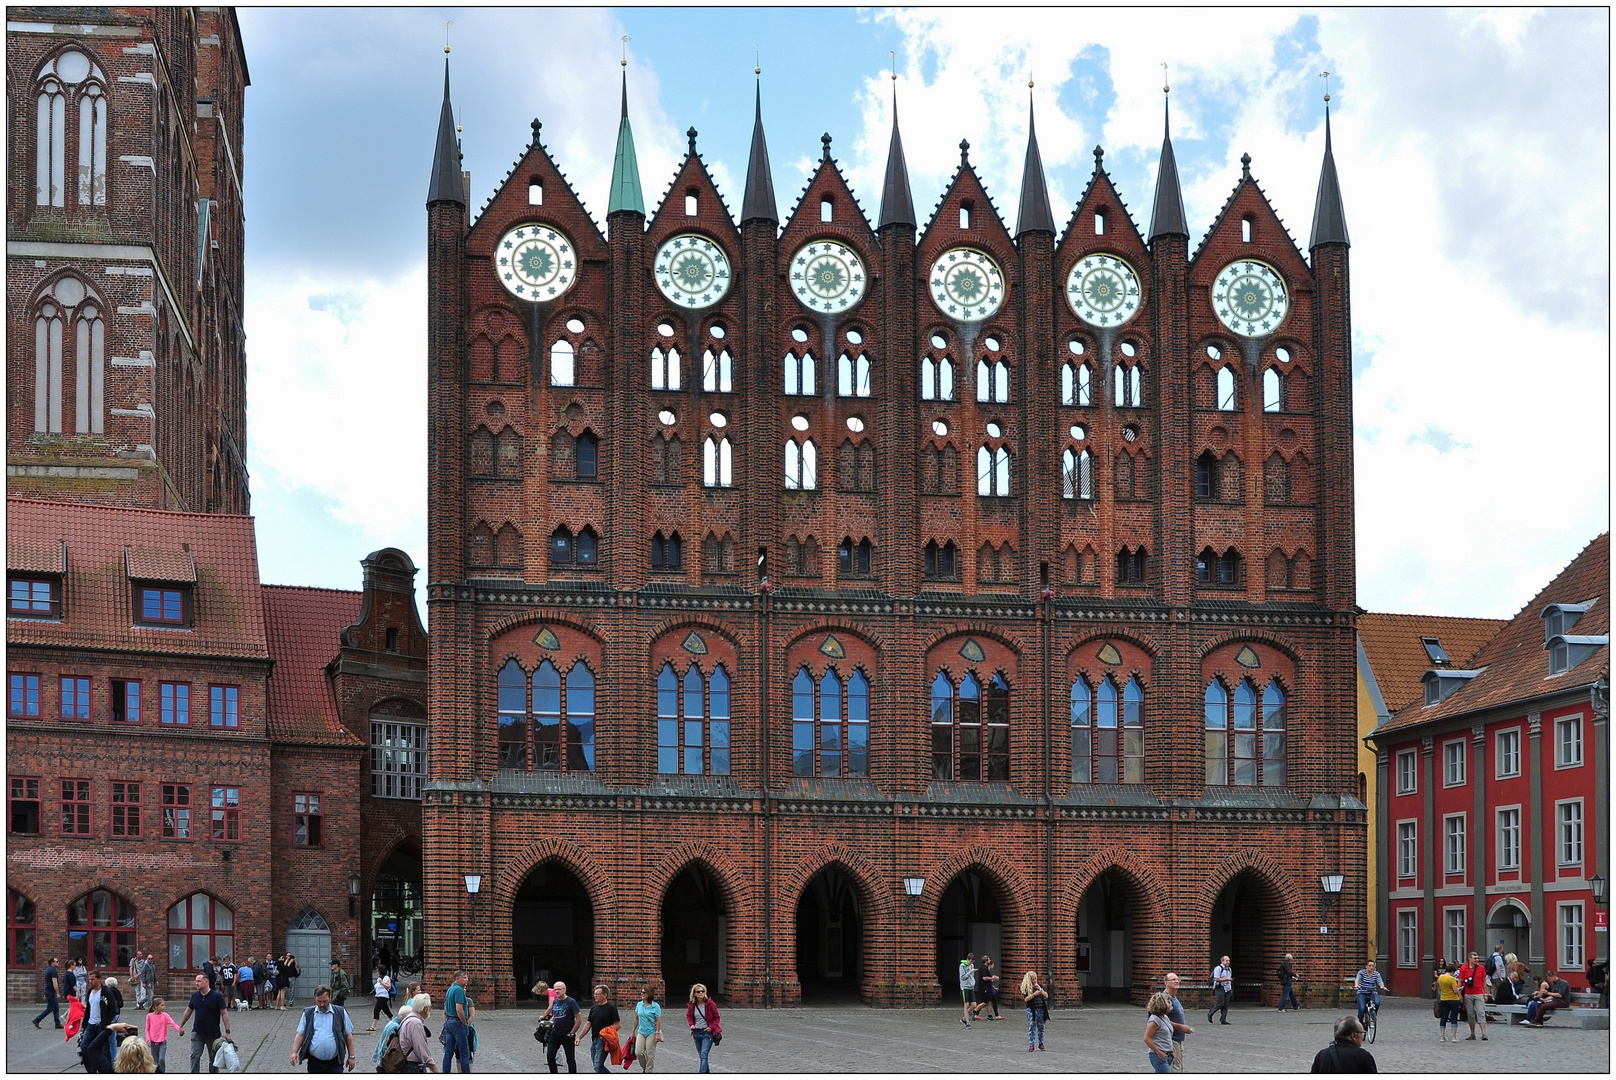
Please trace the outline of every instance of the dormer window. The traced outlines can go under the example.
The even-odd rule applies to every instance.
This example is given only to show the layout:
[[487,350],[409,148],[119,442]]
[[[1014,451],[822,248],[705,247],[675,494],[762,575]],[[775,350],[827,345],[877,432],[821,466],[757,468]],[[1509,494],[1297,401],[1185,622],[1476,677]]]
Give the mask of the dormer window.
[[1422,637],[1421,640],[1430,662],[1434,665],[1439,666],[1450,665],[1452,661],[1441,645],[1439,639],[1435,637]]
[[42,576],[10,576],[8,580],[8,617],[17,618],[56,619],[60,617],[61,582],[59,578]]
[[1424,685],[1424,705],[1429,706],[1445,700],[1462,687],[1470,680],[1481,673],[1480,669],[1474,670],[1458,670],[1447,668],[1428,670],[1422,678]]
[[1545,624],[1545,648],[1549,648],[1550,642],[1555,638],[1569,634],[1579,619],[1592,605],[1592,601],[1579,604],[1552,604],[1545,608],[1542,614]]
[[195,564],[188,547],[178,551],[125,548],[126,571],[132,587],[132,610],[134,623],[138,626],[158,627],[174,629],[190,629],[193,622],[193,591],[196,578]]
[[1559,675],[1579,665],[1600,648],[1608,644],[1610,635],[1590,636],[1561,634],[1550,639],[1545,646],[1550,655],[1549,676]]
[[139,585],[136,591],[137,606],[136,621],[140,624],[182,627],[189,626],[190,589],[184,587],[169,585]]

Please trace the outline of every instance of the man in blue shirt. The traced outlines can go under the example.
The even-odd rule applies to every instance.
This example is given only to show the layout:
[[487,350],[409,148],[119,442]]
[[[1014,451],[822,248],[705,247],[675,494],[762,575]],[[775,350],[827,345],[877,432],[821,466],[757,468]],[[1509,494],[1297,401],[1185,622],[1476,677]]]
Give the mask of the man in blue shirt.
[[307,1057],[309,1073],[337,1073],[343,1070],[345,1061],[347,1070],[353,1070],[355,1062],[354,1045],[351,1024],[344,1008],[332,1005],[330,987],[322,985],[315,989],[315,1006],[305,1009],[296,1032],[290,1060],[293,1067]]
[[31,1021],[36,1028],[40,1028],[40,1021],[48,1015],[53,1017],[55,1028],[60,1030],[63,1026],[60,1018],[58,997],[60,980],[56,957],[52,957],[44,974],[43,983],[45,1006],[43,1011]]
[[569,1073],[576,1073],[575,1046],[573,1039],[573,1030],[581,1010],[579,1004],[568,995],[565,983],[559,981],[554,984],[555,996],[550,1007],[550,1013],[553,1023],[547,1048],[546,1061],[551,1073],[559,1072],[556,1057],[558,1049],[564,1052]]
[[212,989],[206,976],[199,973],[195,978],[195,990],[179,1022],[181,1029],[195,1014],[196,1022],[192,1030],[191,1057],[191,1072],[199,1072],[199,1065],[204,1054],[208,1057],[208,1071],[215,1073],[219,1070],[211,1063],[216,1043],[221,1037],[221,1021],[223,1026],[223,1038],[230,1039],[230,1021],[222,995]]
[[469,977],[465,970],[457,970],[445,996],[443,1005],[445,1018],[443,1032],[445,1050],[442,1062],[441,1073],[448,1074],[451,1070],[452,1061],[459,1058],[461,1073],[469,1073],[471,1069],[470,1046],[470,1018],[466,987]]

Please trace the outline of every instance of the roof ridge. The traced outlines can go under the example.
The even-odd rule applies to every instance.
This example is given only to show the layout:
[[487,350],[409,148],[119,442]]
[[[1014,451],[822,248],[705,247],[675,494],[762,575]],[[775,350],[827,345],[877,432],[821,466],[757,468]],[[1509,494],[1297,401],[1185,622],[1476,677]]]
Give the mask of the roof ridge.
[[321,586],[286,584],[261,583],[260,588],[266,590],[336,593],[345,595],[362,596],[364,590],[341,589]]
[[36,498],[8,494],[7,503],[23,503],[43,507],[84,510],[92,510],[98,513],[112,511],[127,513],[161,515],[173,517],[190,517],[204,520],[253,521],[255,515],[182,510],[175,510],[113,504],[68,502],[58,499]]

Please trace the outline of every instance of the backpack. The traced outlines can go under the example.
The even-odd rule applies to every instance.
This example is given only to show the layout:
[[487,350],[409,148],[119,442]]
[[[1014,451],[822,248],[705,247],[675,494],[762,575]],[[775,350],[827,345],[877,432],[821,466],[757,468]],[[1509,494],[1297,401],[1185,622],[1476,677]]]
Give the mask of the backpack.
[[1484,967],[1486,973],[1489,978],[1493,978],[1497,976],[1497,972],[1496,954],[1492,954],[1486,959]]
[[398,1032],[396,1029],[388,1039],[377,1071],[388,1073],[400,1073],[404,1071],[406,1056],[400,1044]]

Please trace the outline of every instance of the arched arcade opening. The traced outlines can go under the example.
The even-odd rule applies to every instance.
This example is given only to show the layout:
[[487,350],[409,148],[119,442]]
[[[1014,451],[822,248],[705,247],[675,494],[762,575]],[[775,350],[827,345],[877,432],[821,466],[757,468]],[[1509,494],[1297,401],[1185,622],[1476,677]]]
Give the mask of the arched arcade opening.
[[1209,927],[1210,955],[1205,966],[1210,970],[1222,955],[1230,955],[1235,984],[1235,1001],[1260,1001],[1264,983],[1270,983],[1285,951],[1288,920],[1283,898],[1273,884],[1255,870],[1245,870],[1235,876],[1220,892],[1212,908]]
[[1114,868],[1097,876],[1084,893],[1076,910],[1075,939],[1075,969],[1085,1000],[1129,1000],[1135,983],[1149,982],[1152,976],[1137,969],[1135,942],[1145,916],[1145,895],[1131,877]]
[[936,971],[945,1004],[957,999],[959,983],[959,963],[969,952],[979,960],[985,955],[992,957],[1001,978],[1001,998],[1009,986],[1001,951],[1003,899],[997,886],[984,873],[969,867],[955,876],[944,889],[939,901],[936,922]]
[[690,985],[703,982],[712,998],[721,999],[724,992],[727,959],[726,950],[728,915],[719,883],[707,867],[700,863],[690,863],[670,884],[664,895],[661,910],[661,966],[669,1002],[686,1001]]
[[592,902],[584,883],[562,864],[550,860],[535,867],[524,880],[515,897],[512,912],[512,968],[519,1000],[529,1000],[534,983],[564,981],[574,999],[587,1000],[594,972],[594,923]]
[[804,1005],[859,1001],[862,982],[864,917],[853,881],[840,867],[831,864],[819,871],[806,885],[798,901],[795,918],[797,975]]

